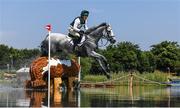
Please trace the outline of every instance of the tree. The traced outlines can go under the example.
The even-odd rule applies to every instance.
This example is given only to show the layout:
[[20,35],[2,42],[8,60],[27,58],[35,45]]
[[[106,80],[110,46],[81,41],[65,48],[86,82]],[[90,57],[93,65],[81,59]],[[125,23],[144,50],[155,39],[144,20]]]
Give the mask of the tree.
[[164,41],[159,44],[153,45],[150,47],[152,47],[151,52],[152,52],[156,59],[157,69],[164,71],[166,71],[168,67],[173,71],[176,65],[176,62],[177,64],[180,60],[180,47],[177,42]]
[[118,43],[119,44],[113,46],[109,46],[103,51],[103,55],[107,57],[108,61],[109,65],[110,63],[111,70],[116,71],[123,71],[136,70],[138,66],[138,56],[141,51],[139,50],[139,46],[136,44],[134,44],[130,42],[122,42]]
[[86,58],[82,57],[81,58],[81,67],[82,71],[81,69],[82,73],[81,71],[82,80],[84,76],[88,74],[90,74],[90,69],[92,61],[93,60],[89,57],[84,57]]
[[145,52],[141,52],[138,58],[139,63],[138,67],[138,71],[141,73],[146,72],[154,72],[154,71],[156,67],[155,58],[151,52],[149,51],[143,51]]
[[8,47],[7,45],[1,44],[0,45],[0,69],[5,69],[7,68],[7,64],[10,64],[12,70],[12,68],[15,68],[16,69],[21,67],[25,65],[27,65],[27,67],[36,56],[40,55],[40,50],[38,49],[16,49],[12,47]]
[[0,67],[1,69],[5,69],[7,64],[9,64],[8,59],[9,61],[9,57],[6,55],[9,55],[9,47],[5,45],[1,44],[3,45],[0,45]]

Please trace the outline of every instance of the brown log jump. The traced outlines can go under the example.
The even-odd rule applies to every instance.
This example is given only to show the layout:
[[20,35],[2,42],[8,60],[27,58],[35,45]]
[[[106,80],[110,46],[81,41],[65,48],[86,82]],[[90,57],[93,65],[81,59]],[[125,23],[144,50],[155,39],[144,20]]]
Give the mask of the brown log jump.
[[[48,84],[48,58],[46,57],[39,57],[31,63],[30,68],[30,74],[31,80],[26,81],[26,87],[29,88],[47,88]],[[64,76],[69,77],[75,77],[77,76],[80,69],[80,66],[77,61],[73,59],[71,60],[61,60],[57,58],[51,58],[50,63],[50,71],[51,81],[55,82],[54,81],[54,78],[60,78]]]

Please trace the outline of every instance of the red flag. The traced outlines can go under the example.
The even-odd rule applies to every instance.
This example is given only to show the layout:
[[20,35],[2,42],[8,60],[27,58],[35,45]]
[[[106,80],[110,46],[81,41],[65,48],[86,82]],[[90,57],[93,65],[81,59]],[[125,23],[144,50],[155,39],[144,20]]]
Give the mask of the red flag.
[[51,24],[47,24],[49,25],[46,25],[46,29],[49,31],[51,31]]

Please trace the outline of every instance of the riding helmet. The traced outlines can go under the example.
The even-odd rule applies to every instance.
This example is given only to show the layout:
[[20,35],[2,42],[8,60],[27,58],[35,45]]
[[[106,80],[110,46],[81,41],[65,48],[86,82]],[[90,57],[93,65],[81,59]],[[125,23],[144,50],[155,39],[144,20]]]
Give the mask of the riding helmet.
[[81,17],[84,16],[88,16],[89,15],[89,11],[85,10],[81,11]]

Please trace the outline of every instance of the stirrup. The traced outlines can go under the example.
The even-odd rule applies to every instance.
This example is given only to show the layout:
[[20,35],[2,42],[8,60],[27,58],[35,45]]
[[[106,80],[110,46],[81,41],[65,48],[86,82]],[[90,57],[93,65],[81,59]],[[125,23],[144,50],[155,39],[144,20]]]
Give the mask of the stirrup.
[[79,47],[81,47],[83,43],[83,42],[76,45]]

